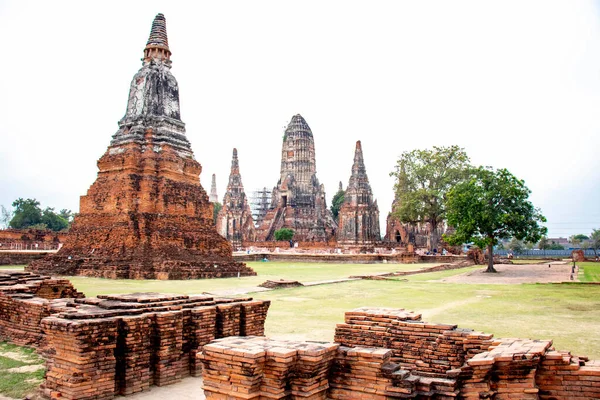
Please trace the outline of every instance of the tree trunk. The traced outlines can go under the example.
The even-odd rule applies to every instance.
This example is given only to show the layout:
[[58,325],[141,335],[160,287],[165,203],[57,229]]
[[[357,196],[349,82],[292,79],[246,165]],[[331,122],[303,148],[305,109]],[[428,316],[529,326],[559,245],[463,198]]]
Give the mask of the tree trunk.
[[493,264],[493,245],[490,243],[487,248],[488,258],[488,266],[485,272],[491,273],[495,273],[497,272],[494,267]]

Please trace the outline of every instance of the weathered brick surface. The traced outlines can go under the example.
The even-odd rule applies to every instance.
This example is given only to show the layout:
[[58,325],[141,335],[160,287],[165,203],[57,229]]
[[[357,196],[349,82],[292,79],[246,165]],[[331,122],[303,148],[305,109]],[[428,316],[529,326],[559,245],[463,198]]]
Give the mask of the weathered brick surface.
[[572,399],[596,399],[600,398],[600,361],[588,361],[587,358],[574,356],[567,352],[549,351],[545,355],[540,364],[535,379],[539,392],[539,398],[544,400],[561,399],[565,398]]
[[269,302],[252,300],[251,298],[234,299],[151,293],[134,293],[127,295],[103,295],[93,298],[74,300],[60,308],[60,312],[42,320],[42,328],[46,334],[47,348],[53,350],[49,352],[47,364],[48,372],[44,386],[46,395],[68,399],[110,399],[119,394],[127,395],[145,390],[152,385],[162,386],[178,382],[183,376],[200,376],[201,368],[196,357],[205,345],[217,337],[245,334],[262,334]]
[[231,337],[216,340],[205,346],[199,357],[203,365],[203,387],[207,399],[325,399],[329,385],[328,376],[338,345],[333,343],[302,342],[273,340],[261,337]]
[[464,329],[459,329],[454,325],[428,323],[421,321],[421,315],[399,309],[372,308],[361,308],[345,313],[345,323],[336,325],[335,340],[345,346],[381,347],[391,349],[393,353],[392,360],[408,370],[443,375],[447,370],[460,367],[466,359],[478,353],[486,350],[491,344],[492,335]]

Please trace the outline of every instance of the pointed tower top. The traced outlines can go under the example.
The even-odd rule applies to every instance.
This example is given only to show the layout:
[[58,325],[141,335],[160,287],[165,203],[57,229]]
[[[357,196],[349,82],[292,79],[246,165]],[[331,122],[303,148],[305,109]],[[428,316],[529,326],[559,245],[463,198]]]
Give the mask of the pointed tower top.
[[365,172],[363,153],[362,152],[362,147],[361,142],[360,140],[356,142],[355,154],[354,159],[353,174],[356,168],[357,171]]
[[166,20],[163,14],[159,13],[156,16],[153,22],[150,34],[144,52],[144,62],[148,62],[153,59],[163,61],[170,63],[171,52],[169,48],[166,27]]
[[362,150],[361,141],[357,141],[356,144],[354,159],[351,176],[349,182],[348,188],[355,188],[357,189],[361,188],[368,191],[370,194],[371,190],[366,172]]
[[343,186],[341,180],[339,183],[339,187],[338,191],[343,191]]
[[293,134],[304,133],[311,137],[313,136],[310,128],[306,121],[299,113],[293,116],[285,131],[284,141],[288,135]]
[[231,173],[239,173],[239,164],[237,150],[235,147],[233,150],[231,168]]

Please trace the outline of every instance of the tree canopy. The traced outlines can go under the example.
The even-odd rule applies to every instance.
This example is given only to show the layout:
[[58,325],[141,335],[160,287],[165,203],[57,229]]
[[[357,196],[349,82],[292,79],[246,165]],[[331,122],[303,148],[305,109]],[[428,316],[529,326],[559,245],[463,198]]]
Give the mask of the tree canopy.
[[339,211],[344,201],[345,192],[344,190],[340,188],[336,194],[334,196],[332,200],[332,203],[330,207],[334,219],[336,223],[338,222],[339,218]]
[[431,235],[430,245],[435,246],[437,241],[436,232],[438,227],[446,218],[445,198],[450,189],[467,178],[470,170],[469,158],[464,150],[458,146],[438,147],[433,146],[433,149],[415,150],[403,153],[398,161],[394,171],[390,174],[396,178],[395,189],[396,205],[393,211],[393,216],[405,223],[430,223]]
[[590,246],[594,251],[594,252],[597,257],[597,252],[600,247],[600,229],[593,229],[592,233],[590,236],[591,241]]
[[455,228],[455,232],[451,235],[445,235],[444,239],[452,245],[472,242],[481,248],[488,248],[488,265],[487,272],[495,272],[493,265],[493,246],[501,239],[513,238],[520,241],[536,242],[547,233],[547,228],[539,225],[547,220],[541,213],[528,199],[531,192],[525,185],[524,181],[517,178],[505,169],[494,170],[488,167],[480,167],[473,171],[470,179],[458,184],[448,192],[446,207],[448,224]]
[[294,231],[292,229],[288,228],[282,228],[280,229],[279,229],[274,232],[275,240],[280,241],[288,241],[292,239],[294,235]]
[[72,219],[73,215],[70,210],[63,209],[57,214],[52,207],[46,207],[43,211],[40,206],[40,202],[35,199],[25,199],[20,198],[11,203],[14,208],[8,227],[19,229],[33,228],[40,229],[48,229],[54,231],[60,231],[68,228]]

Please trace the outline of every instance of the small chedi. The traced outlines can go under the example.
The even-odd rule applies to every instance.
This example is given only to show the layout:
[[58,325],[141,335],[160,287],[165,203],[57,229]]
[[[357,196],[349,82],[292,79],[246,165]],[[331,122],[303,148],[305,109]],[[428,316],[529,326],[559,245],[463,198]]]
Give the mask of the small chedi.
[[65,244],[58,253],[30,264],[29,271],[67,275],[100,276],[110,278],[167,279],[210,278],[255,275],[246,265],[233,260],[231,245],[218,234],[213,224],[212,207],[199,179],[202,167],[194,158],[180,115],[178,83],[170,72],[171,62],[164,15],[158,14],[153,22],[150,36],[144,51],[143,65],[132,80],[126,114],[119,122],[119,127],[106,152],[98,162],[99,173],[97,179],[80,202],[80,212],[74,221]]
[[214,203],[218,202],[218,197],[216,183],[216,175],[212,173],[211,189],[209,197],[209,201],[212,203]]
[[249,203],[245,193],[239,169],[239,164],[237,151],[234,147],[233,151],[230,176],[226,192],[223,199],[222,207],[217,216],[217,230],[221,235],[232,243],[236,247],[240,247],[243,241],[254,241],[256,237],[256,232]]
[[373,199],[373,195],[372,191],[365,168],[361,142],[357,140],[352,172],[349,183],[344,195],[344,201],[339,211],[337,238],[338,243],[344,245],[372,245],[380,241],[379,212],[377,201]]
[[316,174],[315,147],[313,135],[309,126],[303,117],[298,114],[293,116],[285,131],[282,147],[280,178],[272,193],[270,207],[257,231],[258,240],[263,241],[274,240],[275,231],[284,227],[293,229],[295,233],[294,240],[301,241],[326,241],[334,236],[337,227],[330,210],[326,206],[325,192],[323,184],[319,184]]

